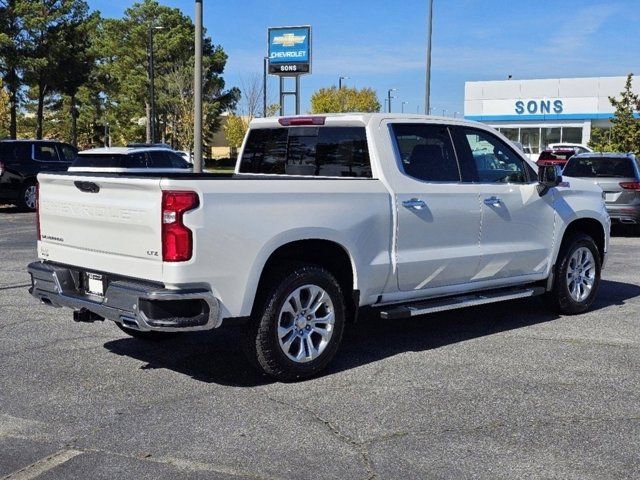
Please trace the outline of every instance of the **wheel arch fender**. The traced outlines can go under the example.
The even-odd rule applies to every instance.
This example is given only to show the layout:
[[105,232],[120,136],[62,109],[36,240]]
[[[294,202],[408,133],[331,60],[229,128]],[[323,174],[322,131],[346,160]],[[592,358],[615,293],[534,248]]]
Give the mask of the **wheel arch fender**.
[[[352,291],[358,291],[359,283],[357,261],[353,254],[353,246],[340,233],[330,229],[320,228],[306,228],[301,230],[295,229],[281,233],[264,244],[252,265],[248,279],[242,304],[242,315],[247,316],[251,314],[258,291],[267,271],[279,260],[293,260],[308,261],[328,268],[338,279],[343,289],[348,285]],[[350,292],[345,291],[345,299],[349,298]],[[338,258],[333,258],[333,253],[337,254]],[[336,268],[342,269],[336,273]],[[322,253],[329,256],[322,257]]]
[[557,245],[554,250],[553,263],[556,264],[563,247],[572,234],[580,232],[584,233],[592,237],[597,245],[601,260],[603,263],[607,250],[609,233],[605,224],[603,224],[602,219],[592,215],[585,215],[581,216],[577,216],[569,222],[565,224],[563,229],[559,232]]

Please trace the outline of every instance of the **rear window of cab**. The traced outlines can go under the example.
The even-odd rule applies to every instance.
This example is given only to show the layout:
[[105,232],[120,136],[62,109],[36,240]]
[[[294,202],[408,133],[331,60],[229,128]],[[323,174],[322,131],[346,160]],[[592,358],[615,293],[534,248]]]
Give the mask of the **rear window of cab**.
[[360,127],[296,126],[292,127],[254,129],[250,131],[240,162],[240,173],[340,177],[361,177],[370,178],[372,175],[365,128]]

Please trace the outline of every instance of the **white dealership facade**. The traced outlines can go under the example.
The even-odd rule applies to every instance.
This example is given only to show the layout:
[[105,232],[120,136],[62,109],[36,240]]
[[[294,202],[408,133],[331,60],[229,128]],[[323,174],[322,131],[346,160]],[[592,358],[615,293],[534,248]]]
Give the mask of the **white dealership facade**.
[[[528,153],[537,154],[550,143],[568,142],[585,144],[590,140],[592,127],[610,127],[614,110],[608,97],[613,96],[619,98],[625,86],[626,76],[616,77],[567,78],[551,79],[489,81],[466,82],[464,113],[466,119],[480,121],[498,129],[510,139],[522,143]],[[636,93],[640,93],[640,80],[634,78],[633,89]]]

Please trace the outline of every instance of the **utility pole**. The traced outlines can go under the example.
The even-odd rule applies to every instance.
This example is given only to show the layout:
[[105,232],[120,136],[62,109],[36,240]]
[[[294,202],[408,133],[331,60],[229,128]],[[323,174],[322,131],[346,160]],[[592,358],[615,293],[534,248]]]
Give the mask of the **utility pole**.
[[426,75],[425,105],[425,114],[429,115],[430,109],[430,95],[431,73],[431,61],[432,39],[433,8],[433,0],[429,0],[428,18],[427,41]]
[[196,0],[195,5],[196,9],[195,14],[195,55],[194,78],[194,93],[195,97],[194,116],[194,173],[201,173],[203,165],[202,150],[202,78],[203,74],[202,67],[202,48],[203,26],[203,0]]

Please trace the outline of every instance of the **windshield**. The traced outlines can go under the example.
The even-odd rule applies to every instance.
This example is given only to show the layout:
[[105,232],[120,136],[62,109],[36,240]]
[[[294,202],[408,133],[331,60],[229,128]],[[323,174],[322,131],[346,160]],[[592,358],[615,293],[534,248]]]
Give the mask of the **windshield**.
[[627,158],[597,157],[587,157],[583,158],[575,158],[571,159],[565,168],[563,174],[568,176],[579,177],[605,177],[626,178],[635,177],[635,173],[632,161]]

